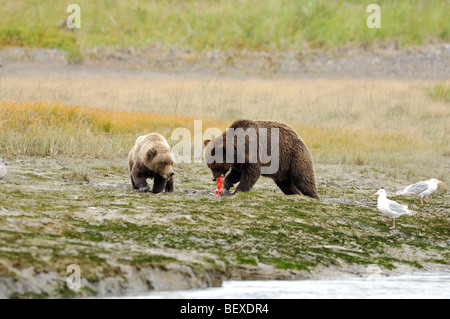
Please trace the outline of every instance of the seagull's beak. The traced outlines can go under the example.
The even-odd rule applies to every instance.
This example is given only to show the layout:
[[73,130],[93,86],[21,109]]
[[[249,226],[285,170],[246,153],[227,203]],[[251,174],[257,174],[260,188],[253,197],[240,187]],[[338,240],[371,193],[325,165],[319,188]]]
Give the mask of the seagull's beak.
[[439,184],[444,184],[444,182],[442,181],[438,181]]
[[379,194],[377,190],[376,194],[375,192],[374,195],[378,195]]

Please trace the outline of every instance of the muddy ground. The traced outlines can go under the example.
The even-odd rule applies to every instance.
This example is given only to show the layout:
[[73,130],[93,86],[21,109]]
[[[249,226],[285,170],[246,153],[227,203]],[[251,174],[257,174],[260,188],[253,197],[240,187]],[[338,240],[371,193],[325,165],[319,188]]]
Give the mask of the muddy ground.
[[[388,230],[393,221],[382,222],[382,216],[376,209],[375,191],[383,185],[390,195],[406,184],[406,180],[385,172],[380,166],[316,164],[321,202],[302,196],[285,196],[270,179],[261,178],[251,192],[229,197],[215,198],[213,194],[215,187],[210,171],[202,164],[177,164],[175,190],[172,194],[139,193],[131,189],[125,158],[116,159],[23,157],[6,159],[9,174],[0,184],[0,297],[60,297],[117,295],[157,289],[184,289],[219,285],[226,279],[290,279],[334,277],[344,275],[369,276],[375,264],[386,275],[418,271],[449,271],[450,218],[449,196],[445,187],[433,194],[431,202],[421,205],[419,199],[408,197],[392,197],[418,212],[413,216],[399,217],[396,230]],[[67,266],[76,263],[81,268],[82,288],[77,292],[67,289]]]

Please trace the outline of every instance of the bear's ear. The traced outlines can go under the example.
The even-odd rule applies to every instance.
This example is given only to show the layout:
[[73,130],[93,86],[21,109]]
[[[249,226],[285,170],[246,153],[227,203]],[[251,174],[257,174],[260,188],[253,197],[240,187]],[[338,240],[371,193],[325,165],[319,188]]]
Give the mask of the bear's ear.
[[222,155],[225,160],[226,154],[226,148],[224,144],[222,144],[220,150],[222,151]]
[[148,150],[146,156],[146,160],[149,161],[156,155],[156,152],[153,150]]
[[204,145],[205,147],[211,142],[209,141],[211,140],[207,139],[205,140],[204,141]]
[[211,156],[216,156],[216,154],[221,154],[222,158],[225,158],[226,154],[226,146],[225,148],[224,144],[220,144],[222,145],[216,145],[216,147],[213,147],[211,151]]

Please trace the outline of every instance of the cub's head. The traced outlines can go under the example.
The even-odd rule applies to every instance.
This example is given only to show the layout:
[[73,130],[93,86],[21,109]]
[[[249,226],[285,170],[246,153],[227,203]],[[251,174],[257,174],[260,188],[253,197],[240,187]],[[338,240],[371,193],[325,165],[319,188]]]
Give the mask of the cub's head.
[[214,181],[223,174],[225,176],[227,172],[231,169],[233,163],[226,163],[225,160],[226,159],[224,143],[220,138],[216,138],[214,141],[206,140],[204,142],[205,147],[204,154],[204,159],[209,169],[211,169],[213,176],[213,181]]
[[174,175],[173,164],[174,166],[174,155],[170,152],[159,152],[154,149],[148,151],[146,155],[146,160],[145,158],[146,165],[150,170],[166,179],[167,179]]

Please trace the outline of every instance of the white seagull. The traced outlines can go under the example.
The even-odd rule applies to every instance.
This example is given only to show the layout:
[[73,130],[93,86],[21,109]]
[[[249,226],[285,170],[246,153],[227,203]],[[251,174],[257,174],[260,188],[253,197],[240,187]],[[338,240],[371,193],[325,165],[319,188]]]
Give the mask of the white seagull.
[[0,180],[2,179],[6,176],[7,172],[6,166],[5,165],[2,159],[0,159]]
[[421,203],[422,205],[423,203],[423,199],[428,202],[430,200],[424,197],[427,195],[429,195],[436,191],[438,187],[438,184],[443,184],[443,182],[438,180],[434,178],[431,179],[426,181],[421,181],[417,183],[409,185],[404,189],[400,191],[397,192],[396,195],[401,195],[410,194],[415,195],[420,197]]
[[[389,228],[391,229],[395,228],[395,219],[403,215],[413,215],[415,212],[408,210],[408,206],[400,204],[394,201],[388,199],[386,195],[386,191],[384,189],[380,189],[374,194],[378,196],[377,207],[380,212],[389,217],[393,218],[393,226]],[[386,218],[382,220],[386,222]]]

